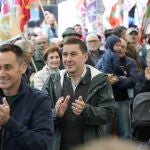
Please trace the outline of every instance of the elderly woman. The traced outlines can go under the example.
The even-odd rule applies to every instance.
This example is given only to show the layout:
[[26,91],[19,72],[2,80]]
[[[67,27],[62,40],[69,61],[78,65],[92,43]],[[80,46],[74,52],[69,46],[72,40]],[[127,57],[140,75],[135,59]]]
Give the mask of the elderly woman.
[[37,89],[41,90],[46,80],[50,75],[51,74],[56,72],[59,71],[60,62],[61,58],[61,52],[60,52],[58,47],[54,45],[52,45],[45,51],[44,56],[44,60],[46,63],[47,64],[43,67],[44,68],[36,73],[35,74],[33,80],[33,87]]

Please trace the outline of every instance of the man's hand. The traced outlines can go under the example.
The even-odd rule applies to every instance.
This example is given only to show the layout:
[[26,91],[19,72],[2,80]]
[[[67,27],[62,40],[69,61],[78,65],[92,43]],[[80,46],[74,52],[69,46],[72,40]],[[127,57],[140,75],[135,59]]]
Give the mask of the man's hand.
[[70,99],[70,98],[69,94],[68,96],[66,96],[65,100],[64,97],[60,97],[56,103],[55,107],[56,115],[61,118],[63,117],[66,110],[68,106],[68,103]]
[[150,80],[150,67],[146,67],[148,68],[145,68],[145,78],[148,80]]
[[108,74],[108,79],[111,85],[113,85],[117,83],[118,81],[119,83],[119,79],[116,75],[110,74]]
[[6,124],[10,117],[10,108],[7,102],[5,97],[3,97],[3,104],[0,104],[0,124],[1,126]]
[[80,97],[76,100],[75,99],[75,103],[72,103],[72,109],[74,114],[79,115],[81,114],[85,106],[85,104],[82,98],[82,96],[78,96]]

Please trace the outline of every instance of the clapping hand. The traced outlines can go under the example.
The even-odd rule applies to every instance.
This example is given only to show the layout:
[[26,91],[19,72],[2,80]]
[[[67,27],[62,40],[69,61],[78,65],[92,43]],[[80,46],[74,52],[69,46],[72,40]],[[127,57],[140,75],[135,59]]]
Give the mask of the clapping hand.
[[56,103],[55,107],[56,115],[61,118],[63,117],[66,110],[68,106],[68,103],[70,99],[70,98],[69,94],[68,96],[65,97],[67,98],[61,97],[60,97]]
[[85,104],[82,98],[82,96],[78,96],[80,97],[76,100],[74,101],[76,102],[72,103],[72,109],[74,114],[79,115],[81,114],[85,106]]
[[6,98],[4,96],[3,98],[3,104],[0,104],[0,126],[2,126],[6,124],[10,117],[10,108],[8,103],[7,102]]

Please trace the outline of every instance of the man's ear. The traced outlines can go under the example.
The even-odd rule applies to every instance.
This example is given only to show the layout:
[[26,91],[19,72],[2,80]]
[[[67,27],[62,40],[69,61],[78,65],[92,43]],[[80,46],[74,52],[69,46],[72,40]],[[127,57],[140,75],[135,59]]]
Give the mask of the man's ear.
[[89,56],[88,53],[85,53],[85,63],[87,61]]
[[28,67],[28,64],[24,62],[23,62],[20,67],[21,67],[21,71],[23,75],[26,71]]

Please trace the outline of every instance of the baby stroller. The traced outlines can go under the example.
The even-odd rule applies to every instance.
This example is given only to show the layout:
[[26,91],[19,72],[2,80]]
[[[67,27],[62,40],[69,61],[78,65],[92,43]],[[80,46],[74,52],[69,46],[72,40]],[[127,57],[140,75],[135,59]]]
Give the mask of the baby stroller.
[[148,142],[150,138],[150,92],[143,92],[145,93],[141,93],[137,95],[134,99],[133,104],[132,120],[133,140],[135,140],[141,142],[148,143]]

